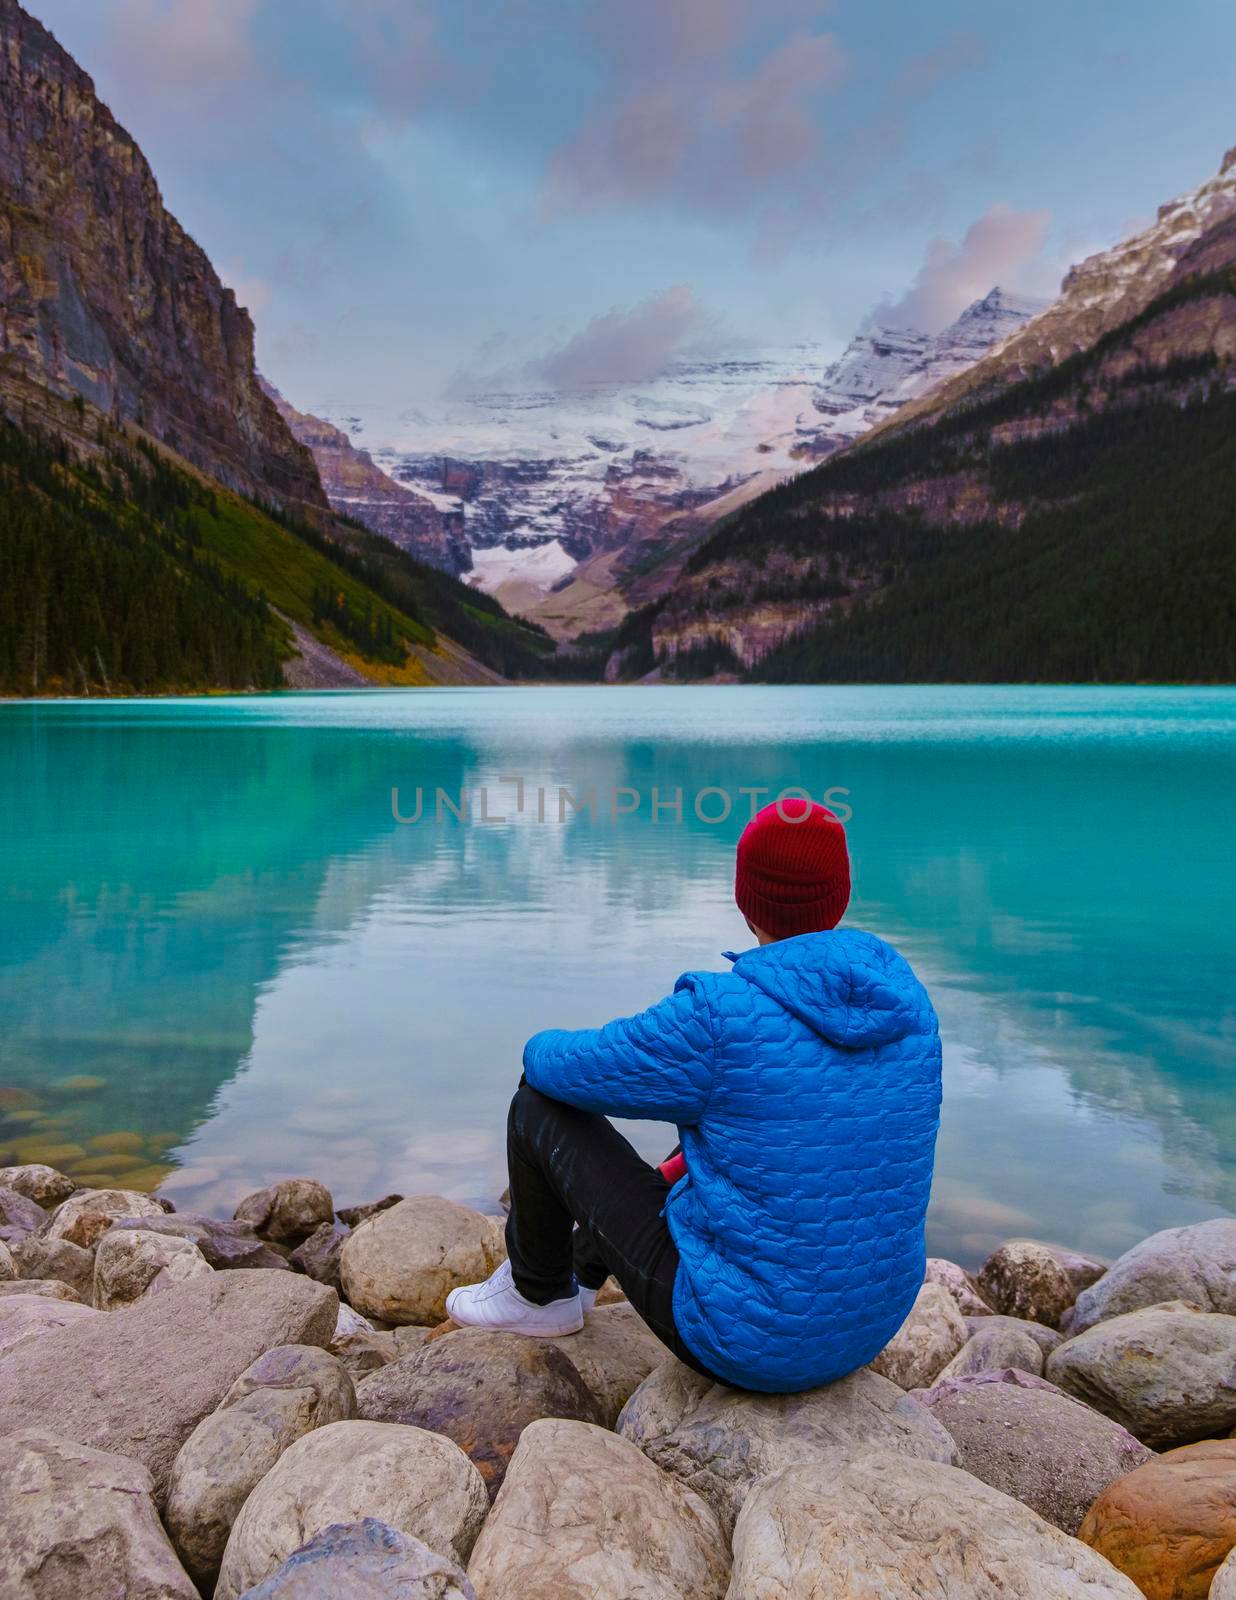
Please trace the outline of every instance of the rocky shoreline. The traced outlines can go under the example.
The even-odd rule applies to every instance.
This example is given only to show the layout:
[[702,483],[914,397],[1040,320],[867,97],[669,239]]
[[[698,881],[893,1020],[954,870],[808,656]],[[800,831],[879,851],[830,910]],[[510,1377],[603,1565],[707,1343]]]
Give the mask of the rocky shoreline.
[[934,1259],[909,1319],[872,1365],[816,1392],[756,1397],[706,1382],[672,1358],[610,1285],[580,1335],[541,1342],[443,1323],[445,1294],[488,1273],[503,1256],[502,1221],[435,1196],[387,1197],[338,1211],[328,1190],[310,1179],[287,1179],[246,1198],[229,1220],[182,1212],[140,1190],[85,1187],[46,1164],[0,1168],[0,1597],[271,1600],[759,1600],[1058,1598],[1236,1599],[1236,1219],[1221,1219],[1155,1234],[1111,1264],[1035,1240],[1006,1241],[975,1274]]

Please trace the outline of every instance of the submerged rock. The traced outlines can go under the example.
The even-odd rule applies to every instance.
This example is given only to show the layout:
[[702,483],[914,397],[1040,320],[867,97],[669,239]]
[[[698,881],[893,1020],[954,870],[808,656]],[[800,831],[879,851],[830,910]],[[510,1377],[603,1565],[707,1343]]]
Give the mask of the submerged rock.
[[506,1256],[502,1233],[493,1220],[438,1196],[410,1197],[363,1220],[344,1243],[341,1258],[341,1283],[347,1301],[363,1314],[394,1323],[433,1326],[445,1319],[445,1297],[453,1288],[485,1279]]
[[[30,1298],[28,1302],[74,1322],[24,1345],[4,1358],[5,1383],[0,1386],[0,1434],[55,1419],[57,1435],[134,1458],[151,1472],[160,1504],[176,1453],[203,1417],[215,1409],[237,1377],[267,1350],[288,1342],[325,1346],[333,1335],[338,1298],[327,1289],[293,1273],[214,1273],[105,1315],[89,1308]],[[20,1299],[0,1304],[0,1321]]]
[[1081,1528],[1080,1537],[1135,1582],[1147,1600],[1200,1600],[1223,1593],[1211,1581],[1236,1542],[1236,1440],[1210,1440],[1171,1451],[1150,1461],[1110,1485],[1094,1502]]
[[236,1208],[234,1220],[249,1223],[260,1234],[280,1243],[291,1245],[299,1244],[324,1224],[331,1224],[334,1220],[333,1198],[325,1186],[311,1179],[291,1177],[248,1196]]
[[958,1383],[945,1381],[918,1398],[949,1431],[957,1446],[957,1465],[988,1485],[1023,1502],[1065,1533],[1076,1534],[1090,1505],[1109,1484],[1151,1458],[1154,1454],[1121,1426],[1045,1382],[1023,1383],[1010,1371],[985,1382]]
[[0,1455],[0,1548],[3,1552],[0,1592],[9,1600],[97,1600],[113,1596],[133,1600],[198,1600],[197,1592],[183,1569],[161,1525],[153,1503],[151,1476],[141,1465],[122,1456],[69,1441],[40,1430],[22,1430],[5,1438]]
[[165,1218],[164,1208],[147,1194],[131,1189],[80,1189],[61,1205],[44,1230],[47,1238],[62,1239],[85,1248],[93,1247],[115,1221],[121,1218]]
[[315,1430],[291,1445],[248,1497],[231,1530],[215,1592],[215,1600],[234,1600],[275,1572],[308,1539],[333,1525],[372,1516],[422,1541],[438,1554],[464,1566],[486,1515],[488,1502],[482,1478],[463,1452],[449,1440],[418,1428],[364,1421],[340,1421]]
[[335,1358],[316,1347],[289,1344],[266,1352],[239,1377],[212,1414],[201,1421],[178,1452],[171,1472],[164,1522],[187,1570],[200,1585],[212,1579],[218,1570],[233,1523],[246,1498],[291,1444],[316,1428],[355,1416],[355,1394],[351,1380]]
[[896,1385],[865,1368],[824,1387],[796,1395],[752,1395],[711,1382],[674,1359],[658,1367],[635,1392],[619,1417],[618,1432],[636,1443],[653,1462],[680,1478],[714,1508],[727,1532],[753,1483],[778,1469],[814,1460],[833,1447],[858,1448],[877,1445],[936,1463],[952,1463],[956,1449],[946,1429]]
[[1157,1232],[1126,1252],[1091,1286],[1080,1293],[1066,1330],[1074,1336],[1099,1322],[1155,1304],[1179,1300],[1197,1305],[1201,1310],[1236,1315],[1236,1219],[1221,1218],[1194,1225]]
[[0,1187],[10,1188],[32,1200],[45,1209],[49,1210],[69,1198],[77,1187],[75,1180],[47,1164],[39,1163],[28,1163],[23,1165],[0,1168]]
[[111,1230],[102,1236],[96,1249],[92,1301],[99,1310],[113,1310],[147,1296],[162,1292],[178,1284],[209,1275],[213,1272],[199,1249],[190,1240],[141,1230]]
[[457,1564],[433,1551],[421,1541],[372,1517],[360,1521],[329,1526],[293,1554],[274,1574],[246,1592],[243,1600],[380,1600],[476,1600],[476,1593]]
[[1140,1600],[1137,1588],[1088,1547],[1049,1524],[1029,1508],[958,1469],[885,1451],[848,1452],[837,1448],[815,1461],[773,1473],[752,1489],[734,1530],[732,1600],[815,1600],[992,1600],[1004,1596],[1038,1600]]
[[549,1342],[525,1338],[511,1333],[472,1328],[457,1331],[372,1373],[357,1387],[358,1414],[365,1419],[423,1427],[455,1441],[479,1469],[491,1499],[497,1492],[524,1427],[540,1418],[555,1417],[599,1423],[604,1419],[599,1404],[569,1357]]
[[714,1513],[700,1498],[656,1466],[633,1444],[603,1429],[581,1422],[546,1420],[530,1424],[519,1443],[497,1501],[474,1550],[468,1573],[483,1600],[526,1600],[542,1596],[562,1600],[723,1600],[729,1572],[727,1540]]
[[1146,1444],[1158,1449],[1221,1433],[1236,1425],[1236,1317],[1200,1312],[1174,1302],[1125,1314],[1100,1323],[1062,1344],[1047,1360],[1044,1373],[1051,1382],[1119,1422]]
[[927,1386],[961,1349],[967,1340],[966,1325],[952,1295],[939,1283],[924,1283],[918,1292],[913,1307],[902,1326],[871,1364],[871,1369],[906,1390]]

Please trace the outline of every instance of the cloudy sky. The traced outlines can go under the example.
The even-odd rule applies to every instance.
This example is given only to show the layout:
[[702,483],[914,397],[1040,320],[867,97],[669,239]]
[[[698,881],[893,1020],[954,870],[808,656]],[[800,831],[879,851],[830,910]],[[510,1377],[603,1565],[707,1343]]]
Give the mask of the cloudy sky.
[[1228,0],[930,0],[234,0],[24,0],[94,76],[101,94],[149,155],[168,202],[256,316],[261,365],[297,404],[432,402],[478,382],[643,380],[677,353],[743,352],[763,344],[818,340],[838,348],[870,314],[936,329],[993,284],[1050,293],[1066,265],[1150,219],[1158,203],[1208,177],[1236,136],[1236,7]]

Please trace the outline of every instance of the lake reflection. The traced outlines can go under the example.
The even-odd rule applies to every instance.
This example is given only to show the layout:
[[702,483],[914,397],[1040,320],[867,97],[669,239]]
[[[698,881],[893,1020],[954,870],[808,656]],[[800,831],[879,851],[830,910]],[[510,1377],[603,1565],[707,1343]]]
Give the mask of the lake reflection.
[[[249,1189],[289,1172],[320,1176],[343,1205],[387,1191],[439,1191],[491,1208],[502,1185],[502,1124],[525,1036],[543,1025],[589,1025],[655,1001],[687,967],[716,967],[748,938],[730,897],[733,846],[749,803],[739,788],[848,789],[856,896],[848,919],[895,941],[931,988],[945,1037],[946,1097],[929,1247],[973,1263],[1003,1236],[1028,1232],[1111,1253],[1156,1228],[1236,1209],[1236,945],[1231,815],[1236,783],[1236,691],[931,688],[457,690],[0,707],[0,810],[4,855],[0,929],[0,1157],[45,1152],[87,1177],[156,1183],[180,1205],[227,1210]],[[500,822],[434,820],[432,794],[485,787]],[[734,797],[731,818],[712,827],[694,817],[691,797],[712,787]],[[599,795],[600,815],[557,814],[558,786]],[[649,816],[654,787],[663,801],[684,790],[684,819]],[[402,827],[391,817],[394,786],[406,815],[424,790],[422,820]],[[611,820],[609,796],[636,790],[641,809]],[[648,1155],[673,1142],[669,1129],[634,1130]],[[525,782],[524,812],[513,810],[513,775]],[[536,788],[548,792],[547,821],[536,820]]]

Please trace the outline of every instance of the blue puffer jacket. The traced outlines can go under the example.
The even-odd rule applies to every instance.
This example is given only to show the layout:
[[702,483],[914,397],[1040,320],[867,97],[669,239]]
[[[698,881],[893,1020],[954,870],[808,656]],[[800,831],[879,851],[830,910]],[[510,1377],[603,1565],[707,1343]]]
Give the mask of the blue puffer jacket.
[[924,1276],[924,1229],[939,1112],[941,1056],[936,1017],[925,990],[901,955],[871,933],[840,929],[791,938],[733,957],[732,971],[686,973],[660,1005],[597,1030],[539,1032],[526,1045],[523,1065],[529,1083],[544,1094],[593,1112],[676,1122],[689,1172],[669,1193],[665,1214],[680,1255],[674,1295],[674,1319],[684,1341],[706,1367],[735,1385],[768,1392],[794,1392],[838,1378],[871,1360],[903,1323]]

